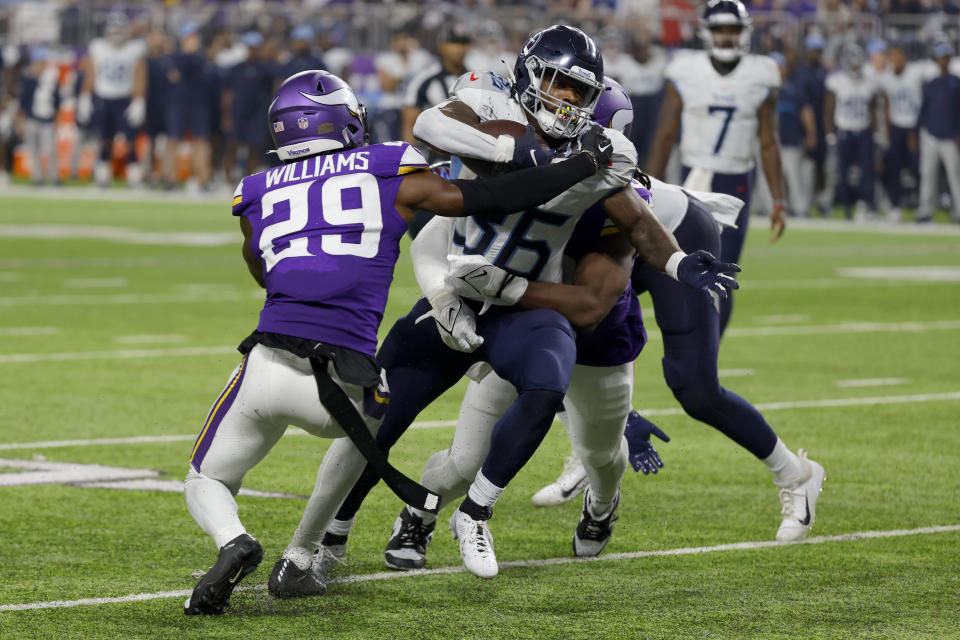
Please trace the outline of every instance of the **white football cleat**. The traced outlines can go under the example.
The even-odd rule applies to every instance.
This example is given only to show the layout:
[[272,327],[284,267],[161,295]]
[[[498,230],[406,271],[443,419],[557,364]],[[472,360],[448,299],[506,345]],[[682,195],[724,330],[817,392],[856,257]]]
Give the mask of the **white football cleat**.
[[343,560],[346,554],[347,540],[347,535],[336,535],[328,533],[325,533],[321,546],[314,555],[312,563],[312,567],[315,572],[325,580],[332,569],[339,564],[345,564]]
[[587,476],[583,464],[576,455],[570,455],[565,460],[564,469],[556,481],[544,487],[530,498],[535,506],[552,506],[561,504],[571,501],[587,487]]
[[792,542],[802,540],[807,536],[815,521],[815,507],[825,479],[825,470],[820,464],[807,458],[807,452],[803,449],[799,449],[797,455],[809,470],[808,478],[793,487],[780,488],[779,496],[782,506],[781,512],[783,519],[776,535],[776,540],[780,542]]
[[480,578],[489,579],[497,575],[499,569],[494,550],[491,534],[486,520],[474,520],[467,514],[457,508],[451,518],[449,525],[455,539],[459,539],[460,549],[462,560],[466,569]]

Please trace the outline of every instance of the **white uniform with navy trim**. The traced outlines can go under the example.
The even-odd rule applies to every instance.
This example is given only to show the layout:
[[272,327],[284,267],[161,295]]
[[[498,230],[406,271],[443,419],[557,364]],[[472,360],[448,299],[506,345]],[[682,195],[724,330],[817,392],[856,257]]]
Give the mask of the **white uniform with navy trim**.
[[104,99],[131,98],[134,82],[135,70],[139,61],[146,53],[146,44],[141,40],[130,40],[117,45],[104,38],[98,38],[91,42],[88,51],[94,70],[93,94]]
[[781,79],[776,63],[770,57],[750,54],[743,56],[734,70],[723,76],[712,65],[708,54],[703,51],[681,51],[674,56],[666,70],[666,78],[673,83],[683,102],[681,121],[682,133],[680,144],[681,160],[685,166],[727,174],[746,173],[755,167],[755,143],[758,132],[758,110],[771,91],[780,87]]
[[869,76],[862,74],[858,77],[844,71],[840,71],[829,75],[826,80],[826,88],[835,95],[835,108],[834,121],[837,128],[845,131],[860,132],[869,128],[871,123],[870,105],[878,90],[878,86]]
[[912,63],[906,65],[900,74],[894,73],[892,69],[880,76],[880,86],[886,94],[890,103],[890,120],[892,125],[906,129],[913,129],[917,127],[922,99],[922,87],[926,73],[925,69],[919,65]]
[[[582,181],[540,207],[508,215],[498,222],[473,218],[459,218],[455,219],[452,254],[470,253],[482,255],[497,266],[531,279],[554,282],[561,282],[563,251],[581,214],[606,194],[629,184],[636,167],[637,157],[635,149],[628,139],[616,130],[606,129],[604,133],[614,145],[612,163],[593,176]],[[482,121],[504,119],[527,124],[526,113],[512,95],[508,79],[491,72],[476,72],[463,75],[453,87],[452,96],[472,108]]]

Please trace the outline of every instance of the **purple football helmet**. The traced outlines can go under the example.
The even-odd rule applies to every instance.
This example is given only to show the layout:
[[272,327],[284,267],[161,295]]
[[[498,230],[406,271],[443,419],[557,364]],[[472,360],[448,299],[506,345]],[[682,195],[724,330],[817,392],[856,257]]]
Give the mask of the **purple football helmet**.
[[297,160],[304,157],[361,146],[366,143],[366,112],[353,91],[344,80],[326,71],[320,70],[308,70],[296,74],[288,78],[280,85],[268,111],[268,124],[278,156],[282,161]]
[[632,103],[626,91],[619,83],[608,76],[604,76],[603,83],[604,89],[593,111],[593,120],[602,126],[618,130],[628,137],[632,128],[633,116]]

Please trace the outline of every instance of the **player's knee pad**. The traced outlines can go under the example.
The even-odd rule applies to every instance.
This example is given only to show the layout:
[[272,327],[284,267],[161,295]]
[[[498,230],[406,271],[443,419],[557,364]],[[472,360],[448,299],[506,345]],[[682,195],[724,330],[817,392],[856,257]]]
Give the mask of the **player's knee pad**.
[[242,478],[238,479],[234,482],[229,483],[219,479],[208,476],[196,470],[191,465],[184,480],[184,485],[185,493],[188,494],[193,490],[202,490],[203,485],[208,482],[215,482],[224,486],[229,490],[232,495],[237,496],[242,482]]

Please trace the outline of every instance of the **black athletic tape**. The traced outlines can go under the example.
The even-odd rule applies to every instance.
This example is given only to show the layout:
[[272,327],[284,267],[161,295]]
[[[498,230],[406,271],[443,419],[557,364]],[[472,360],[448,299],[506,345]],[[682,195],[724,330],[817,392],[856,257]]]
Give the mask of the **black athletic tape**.
[[392,491],[408,505],[435,514],[439,511],[439,495],[428,490],[396,469],[388,462],[387,457],[375,440],[364,421],[342,388],[337,385],[327,372],[328,359],[311,357],[310,361],[317,386],[320,402],[337,422],[364,457]]

